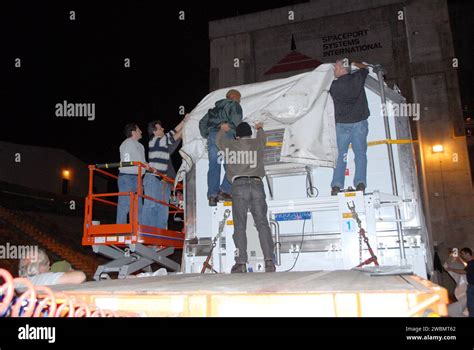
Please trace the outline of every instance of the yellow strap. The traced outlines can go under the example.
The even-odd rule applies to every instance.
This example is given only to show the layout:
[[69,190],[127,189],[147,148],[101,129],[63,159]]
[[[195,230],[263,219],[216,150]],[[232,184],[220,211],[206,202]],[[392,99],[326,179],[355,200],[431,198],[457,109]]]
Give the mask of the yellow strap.
[[387,139],[386,140],[372,141],[368,142],[368,146],[373,146],[383,144],[407,144],[416,142],[418,141],[406,139],[399,139],[401,140],[395,139],[391,140]]
[[[416,140],[402,139],[394,139],[392,140],[386,139],[384,140],[372,141],[368,142],[368,146],[372,146],[384,144],[406,144],[418,142]],[[280,147],[282,146],[283,142],[279,141],[270,141],[266,142],[266,147]]]

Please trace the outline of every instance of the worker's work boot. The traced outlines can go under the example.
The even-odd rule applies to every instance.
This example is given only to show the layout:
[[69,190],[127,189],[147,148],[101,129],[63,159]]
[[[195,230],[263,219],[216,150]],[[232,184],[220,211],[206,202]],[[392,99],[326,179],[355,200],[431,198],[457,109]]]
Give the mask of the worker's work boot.
[[212,196],[214,197],[210,197],[208,198],[209,202],[209,206],[213,207],[216,206],[217,206],[218,199],[216,198],[218,197]]
[[220,191],[218,194],[218,201],[230,201],[232,200],[232,196],[230,194]]
[[340,187],[336,186],[334,186],[333,188],[332,186],[331,192],[331,196],[336,196],[340,191]]
[[231,273],[245,273],[247,272],[246,265],[247,264],[237,263],[231,268]]
[[265,272],[275,272],[276,270],[276,268],[274,264],[273,260],[265,260]]
[[356,190],[357,191],[362,191],[365,195],[365,187],[364,183],[359,183],[358,185],[357,183]]

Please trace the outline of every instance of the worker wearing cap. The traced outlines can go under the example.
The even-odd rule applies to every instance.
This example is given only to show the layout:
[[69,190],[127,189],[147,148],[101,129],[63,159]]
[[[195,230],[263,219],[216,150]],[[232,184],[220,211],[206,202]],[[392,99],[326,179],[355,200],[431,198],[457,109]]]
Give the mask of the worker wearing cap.
[[267,203],[262,179],[265,175],[263,156],[266,141],[262,123],[256,123],[257,134],[256,138],[252,138],[252,129],[248,123],[242,122],[236,127],[236,139],[226,139],[225,134],[232,128],[226,123],[221,125],[216,142],[221,151],[219,155],[227,165],[227,178],[232,184],[232,211],[234,226],[233,239],[236,247],[235,258],[235,265],[231,268],[231,273],[237,273],[246,272],[247,254],[247,238],[246,234],[247,220],[247,213],[250,209],[259,237],[260,245],[264,256],[265,264],[265,272],[275,272],[273,257],[274,244],[267,216]]

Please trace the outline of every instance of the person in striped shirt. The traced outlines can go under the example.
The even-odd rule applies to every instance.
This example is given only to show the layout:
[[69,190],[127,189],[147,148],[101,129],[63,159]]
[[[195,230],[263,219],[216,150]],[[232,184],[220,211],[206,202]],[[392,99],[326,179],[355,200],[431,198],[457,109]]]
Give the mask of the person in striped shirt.
[[[173,129],[166,133],[160,120],[155,120],[148,123],[148,131],[150,138],[148,156],[149,166],[156,169],[159,172],[165,174],[167,173],[170,161],[170,151],[169,147],[173,145],[176,141],[180,139],[182,134],[184,123],[188,117],[187,114],[184,119]],[[152,226],[164,229],[167,229],[169,208],[166,206],[151,200],[145,199],[141,223],[144,225]],[[167,203],[169,202],[170,194],[171,190],[170,185],[165,182],[158,176],[152,173],[146,173],[144,179],[144,191],[146,195]]]

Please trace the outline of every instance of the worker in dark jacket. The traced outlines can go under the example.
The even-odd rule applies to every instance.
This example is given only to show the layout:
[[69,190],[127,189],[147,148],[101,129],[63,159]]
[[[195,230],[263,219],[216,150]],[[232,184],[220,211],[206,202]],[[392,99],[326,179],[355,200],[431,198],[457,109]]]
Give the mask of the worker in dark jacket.
[[365,81],[368,75],[367,65],[360,63],[351,63],[360,69],[351,74],[351,65],[347,59],[336,61],[334,73],[336,80],[333,81],[329,91],[334,101],[335,113],[337,146],[338,148],[338,156],[331,184],[331,194],[336,195],[344,186],[348,148],[351,143],[354,154],[355,167],[354,184],[356,190],[364,192],[367,185],[366,175],[367,171],[367,154],[368,118],[370,114],[367,98],[365,91]]
[[252,132],[250,125],[244,121],[236,127],[236,140],[225,139],[225,133],[230,131],[230,126],[226,123],[221,125],[221,129],[217,136],[217,144],[221,151],[219,155],[227,165],[227,178],[232,184],[232,211],[234,226],[234,232],[233,239],[236,247],[235,264],[231,269],[231,273],[246,272],[247,254],[247,239],[246,235],[247,219],[247,213],[250,209],[259,237],[260,245],[264,256],[265,264],[265,272],[275,272],[273,257],[274,244],[267,216],[267,203],[262,179],[265,175],[263,156],[266,141],[262,123],[256,123],[257,138],[251,138]]
[[199,126],[200,132],[202,137],[208,140],[208,156],[209,160],[208,181],[208,188],[207,195],[210,206],[216,206],[219,200],[231,200],[231,186],[225,175],[222,183],[220,182],[221,172],[221,165],[218,161],[218,149],[216,145],[216,136],[222,123],[227,123],[231,129],[226,137],[233,138],[237,126],[242,120],[242,109],[240,105],[241,93],[236,90],[232,89],[227,92],[225,99],[220,100],[215,103],[215,107],[209,110],[207,114],[200,120]]

